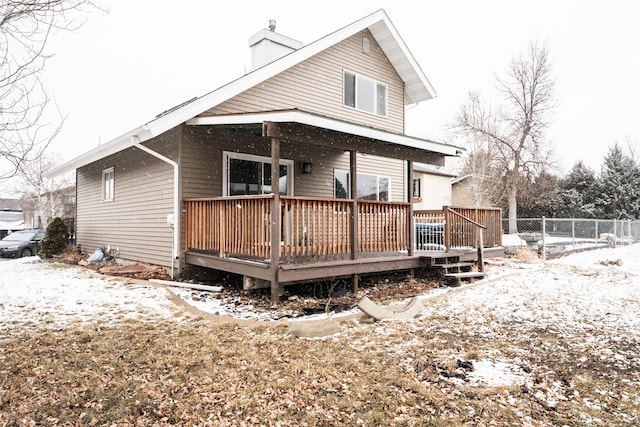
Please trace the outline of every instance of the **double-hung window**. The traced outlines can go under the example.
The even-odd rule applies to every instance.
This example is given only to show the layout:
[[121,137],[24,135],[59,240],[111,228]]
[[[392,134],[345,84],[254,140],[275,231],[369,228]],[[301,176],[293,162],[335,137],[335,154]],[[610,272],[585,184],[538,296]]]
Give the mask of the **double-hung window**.
[[102,195],[103,201],[114,201],[114,167],[102,170]]
[[[358,199],[385,201],[389,201],[390,182],[390,178],[386,176],[362,173],[357,174]],[[349,172],[342,170],[334,170],[334,196],[337,198],[350,198],[351,196]]]
[[345,106],[354,108],[363,111],[382,116],[387,116],[387,85],[378,82],[374,80],[358,74],[347,71],[344,71],[344,84],[343,82],[344,92],[343,101]]
[[[223,194],[227,196],[272,194],[273,190],[270,158],[239,153],[224,152],[224,165],[223,175],[224,185]],[[292,182],[293,164],[291,160],[280,159],[279,180],[277,186],[281,195],[293,194]]]

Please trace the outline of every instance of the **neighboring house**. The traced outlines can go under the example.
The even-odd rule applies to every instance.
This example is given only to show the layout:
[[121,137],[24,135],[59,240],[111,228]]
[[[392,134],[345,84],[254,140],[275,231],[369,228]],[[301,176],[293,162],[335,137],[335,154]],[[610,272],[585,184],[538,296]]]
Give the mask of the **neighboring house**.
[[452,180],[452,203],[454,206],[479,207],[493,206],[493,203],[489,194],[489,190],[495,189],[491,184],[491,178],[483,176],[475,176],[471,174],[466,174]]
[[[446,172],[435,166],[419,164],[415,163],[413,167],[413,209],[417,211],[424,210],[441,210],[443,206],[452,206],[452,180],[456,175]],[[453,205],[458,206],[455,202]]]
[[10,199],[0,198],[0,238],[2,238],[12,231],[21,230],[25,228],[25,222],[24,213],[20,204],[20,200],[16,199]]
[[74,185],[57,189],[53,191],[44,193],[38,196],[34,194],[25,194],[20,202],[24,212],[25,223],[27,228],[46,228],[53,218],[60,217],[67,226],[70,235],[73,235],[75,228],[75,197],[76,191]]
[[405,106],[434,98],[435,91],[384,11],[380,10],[307,45],[275,32],[275,25],[250,38],[253,71],[203,96],[191,100],[47,173],[49,177],[76,169],[77,200],[76,239],[87,251],[108,244],[118,259],[164,265],[176,274],[193,265],[245,275],[247,286],[270,286],[274,302],[285,284],[307,280],[420,267],[424,261],[415,256],[411,228],[412,195],[411,176],[414,161],[443,166],[445,157],[460,155],[461,148],[405,135]]
[[467,174],[465,175],[454,179],[452,183],[452,201],[455,205],[462,206],[476,206],[478,201],[472,185],[471,175]]
[[76,187],[73,185],[57,189],[44,195],[45,202],[39,215],[45,227],[56,217],[61,218],[67,227],[68,232],[72,238],[75,231],[76,197]]

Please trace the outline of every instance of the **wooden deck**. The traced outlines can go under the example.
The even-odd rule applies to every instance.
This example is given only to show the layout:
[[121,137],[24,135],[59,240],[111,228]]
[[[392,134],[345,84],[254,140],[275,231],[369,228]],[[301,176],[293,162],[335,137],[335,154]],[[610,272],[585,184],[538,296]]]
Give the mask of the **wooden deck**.
[[499,209],[459,208],[446,207],[441,211],[413,212],[409,203],[343,199],[327,199],[268,195],[185,200],[185,264],[200,266],[242,275],[271,288],[274,295],[280,286],[300,282],[431,267],[434,259],[476,260],[478,243],[488,250],[501,252],[501,213]]
[[[412,255],[390,255],[359,258],[355,260],[323,261],[309,263],[283,264],[279,265],[277,273],[278,281],[283,285],[316,280],[328,280],[338,278],[387,272],[404,271],[427,268],[433,268],[439,263],[454,259],[461,262],[476,262],[478,257],[475,248],[466,250],[454,250],[446,252],[436,251],[417,251]],[[187,251],[185,261],[189,264],[220,270],[251,277],[268,282],[272,276],[269,262],[235,258],[222,258],[214,254],[198,251]],[[503,247],[495,247],[485,249],[485,257],[489,258],[503,255]],[[267,287],[266,283],[261,287]]]

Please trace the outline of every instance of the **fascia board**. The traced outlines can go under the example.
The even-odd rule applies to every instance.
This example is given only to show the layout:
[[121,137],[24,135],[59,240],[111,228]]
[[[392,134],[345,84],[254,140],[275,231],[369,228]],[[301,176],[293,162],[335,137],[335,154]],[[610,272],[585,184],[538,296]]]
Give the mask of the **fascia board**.
[[385,141],[391,143],[433,152],[449,156],[458,156],[464,148],[400,134],[393,133],[382,130],[320,116],[300,111],[285,111],[279,112],[218,116],[197,117],[187,121],[187,125],[225,125],[259,123],[270,121],[281,123],[297,123],[355,135],[362,137]]
[[150,139],[149,132],[144,126],[141,126],[87,152],[57,167],[51,169],[44,174],[46,178],[50,179],[93,162],[97,161],[110,155],[115,154],[133,145],[133,137],[137,137],[140,141]]

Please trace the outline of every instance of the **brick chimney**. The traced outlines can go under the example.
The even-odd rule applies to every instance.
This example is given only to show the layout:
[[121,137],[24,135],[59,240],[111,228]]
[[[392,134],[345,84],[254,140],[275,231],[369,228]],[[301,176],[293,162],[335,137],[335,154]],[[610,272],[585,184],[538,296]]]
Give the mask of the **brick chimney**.
[[261,67],[294,51],[302,47],[303,43],[283,35],[275,32],[276,24],[276,20],[269,20],[269,29],[263,29],[249,38],[249,45],[251,53],[251,71]]

